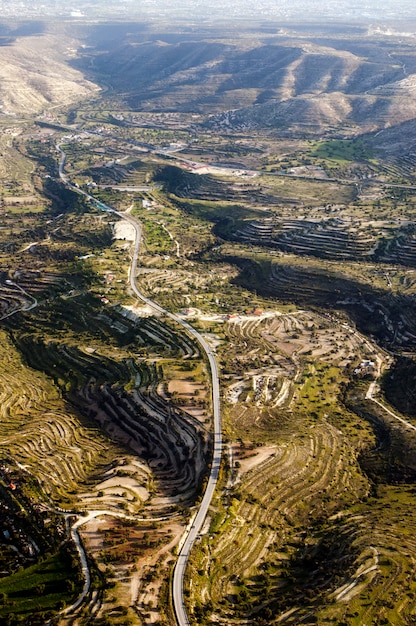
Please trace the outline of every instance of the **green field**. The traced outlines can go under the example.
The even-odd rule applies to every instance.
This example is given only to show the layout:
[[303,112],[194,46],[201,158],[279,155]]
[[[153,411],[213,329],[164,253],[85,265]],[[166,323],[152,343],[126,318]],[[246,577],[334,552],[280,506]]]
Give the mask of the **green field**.
[[331,141],[314,142],[312,143],[311,154],[312,156],[330,161],[337,165],[342,165],[351,162],[367,162],[373,159],[373,155],[365,145],[362,140],[329,140]]
[[[79,574],[70,567],[74,564],[68,561],[68,555],[61,551],[39,563],[0,580],[0,619],[2,624],[7,624],[7,616],[14,615],[16,620],[11,622],[12,624],[22,622],[29,616],[39,614],[39,618],[46,617],[46,612],[54,612],[72,602],[79,592]],[[78,583],[74,582],[78,579]]]

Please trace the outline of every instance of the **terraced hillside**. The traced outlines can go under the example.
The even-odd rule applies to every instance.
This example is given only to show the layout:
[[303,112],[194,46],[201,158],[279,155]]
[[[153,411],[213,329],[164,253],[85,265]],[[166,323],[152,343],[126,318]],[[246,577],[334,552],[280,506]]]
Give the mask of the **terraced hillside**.
[[[61,398],[59,393],[50,381],[41,374],[24,366],[7,337],[3,334],[3,342],[6,348],[3,375],[2,410],[3,414],[1,440],[4,455],[10,456],[32,474],[39,477],[44,492],[54,498],[67,499],[67,494],[71,491],[107,459],[111,459],[111,451],[107,454],[108,440],[100,438],[97,428],[83,426],[82,421]],[[20,368],[22,375],[16,375]],[[24,385],[24,395],[21,392]]]
[[[94,320],[96,331],[92,336],[89,332],[91,310],[85,305],[81,308],[67,300],[60,312],[61,330],[56,324],[59,307],[54,304],[55,316],[45,313],[43,331],[46,341],[40,333],[41,329],[36,319],[28,320],[26,332],[21,320],[14,332],[15,341],[31,366],[47,373],[81,413],[99,422],[103,429],[130,448],[153,467],[169,509],[170,494],[185,501],[195,496],[195,490],[204,472],[205,456],[208,452],[208,436],[203,427],[194,419],[178,408],[174,408],[168,395],[163,392],[163,369],[167,363],[180,359],[190,360],[189,373],[198,367],[200,355],[188,338],[158,320],[150,318],[132,320],[115,312],[114,318],[96,311],[98,325]],[[132,357],[133,345],[140,350],[142,345],[153,352],[154,365],[149,367],[143,359]],[[118,333],[123,346],[121,359],[117,352],[117,340],[111,339],[111,326]],[[104,340],[111,345],[103,351],[90,345]],[[59,473],[55,471],[57,485],[60,481]],[[83,345],[78,344],[83,336]],[[36,326],[36,336],[32,333]],[[172,441],[177,443],[172,449]]]
[[[416,263],[414,252],[414,228],[411,219],[415,207],[412,190],[402,199],[405,209],[398,209],[399,202],[393,197],[384,199],[386,207],[379,216],[374,209],[374,201],[361,200],[353,193],[352,186],[342,186],[330,180],[317,181],[303,180],[301,186],[298,181],[283,179],[273,187],[269,177],[255,177],[252,181],[237,182],[217,176],[200,175],[187,172],[175,167],[166,167],[157,173],[156,180],[161,180],[176,204],[191,214],[202,216],[215,223],[215,233],[222,238],[250,245],[257,245],[299,255],[310,255],[322,258],[381,262],[413,267]],[[338,200],[336,205],[330,203],[331,197]],[[294,208],[299,216],[293,217]],[[377,198],[377,205],[381,208],[381,202]],[[388,218],[388,205],[390,205],[390,217]],[[293,198],[294,192],[299,194],[297,198]]]
[[[301,259],[289,256],[280,258],[256,253],[252,254],[239,250],[237,255],[232,257],[227,254],[221,259],[236,264],[240,269],[240,274],[234,281],[237,285],[256,290],[260,294],[288,302],[294,301],[304,306],[308,305],[323,310],[330,308],[346,312],[363,332],[376,336],[383,344],[396,348],[400,347],[413,351],[415,338],[414,317],[414,293],[413,270],[408,272],[382,265],[376,271],[373,264],[368,268],[360,264],[345,266],[336,262],[326,262],[324,266],[312,258]],[[394,287],[389,275],[390,270],[395,283]],[[408,273],[409,279],[404,279]]]
[[[414,615],[413,592],[416,583],[411,572],[414,553],[412,542],[405,539],[406,551],[402,546],[400,537],[406,537],[412,523],[412,501],[414,435],[395,434],[397,421],[388,422],[379,405],[372,404],[366,391],[377,370],[388,366],[391,358],[342,319],[301,310],[288,313],[265,313],[258,317],[239,315],[224,323],[225,344],[219,351],[225,380],[229,379],[225,408],[230,439],[228,459],[224,463],[223,491],[214,505],[189,573],[190,605],[194,621],[207,624],[215,613],[220,622],[251,623],[334,623],[360,624],[364,620],[405,624]],[[384,506],[392,509],[392,516],[379,515]],[[375,436],[379,442],[378,452],[373,449]],[[399,594],[395,585],[400,580],[403,586]],[[352,392],[343,398],[348,384]],[[358,382],[363,375],[371,380]]]
[[[132,294],[129,272],[135,230],[108,207],[140,220],[142,230],[137,285],[149,297],[195,326],[216,354],[221,374],[221,397],[225,446],[217,492],[185,577],[185,602],[191,623],[257,626],[277,624],[412,624],[415,620],[415,428],[414,414],[415,302],[415,203],[413,142],[415,54],[405,36],[358,35],[359,30],[259,28],[241,33],[207,26],[168,34],[163,26],[79,24],[64,24],[6,42],[4,59],[34,49],[25,76],[43,97],[23,89],[15,110],[64,102],[46,78],[49,69],[41,65],[35,82],[31,73],[39,51],[50,51],[62,33],[51,67],[55,72],[65,62],[70,77],[84,76],[77,92],[67,91],[68,98],[82,99],[98,82],[106,88],[102,96],[65,109],[55,107],[36,121],[2,118],[0,322],[2,326],[0,456],[0,570],[0,622],[44,624],[53,617],[61,626],[174,624],[169,597],[169,583],[181,535],[192,522],[209,469],[212,435],[210,388],[203,354],[189,335]],[[8,149],[15,165],[3,166]],[[63,186],[59,173],[75,185]],[[5,86],[4,103],[12,104]]]
[[[208,464],[211,442],[205,366],[193,341],[171,323],[152,316],[141,317],[121,305],[105,306],[103,293],[117,285],[117,294],[124,294],[125,287],[116,283],[115,275],[125,277],[129,262],[126,241],[114,239],[114,221],[94,212],[59,190],[54,182],[51,211],[47,218],[24,215],[22,226],[24,237],[13,256],[5,245],[3,255],[5,270],[2,275],[2,324],[6,330],[2,342],[5,360],[2,369],[3,406],[1,444],[5,461],[1,479],[17,485],[33,484],[30,503],[24,501],[27,513],[37,523],[36,507],[49,514],[61,536],[51,532],[49,522],[32,536],[40,547],[27,557],[2,520],[6,534],[1,546],[5,564],[11,549],[21,550],[21,558],[11,561],[11,577],[18,566],[34,566],[41,581],[44,575],[37,566],[46,551],[55,550],[54,567],[64,567],[56,541],[64,536],[69,544],[80,532],[96,565],[91,565],[91,585],[85,600],[77,609],[80,620],[87,605],[97,618],[117,610],[118,603],[128,594],[127,612],[133,615],[146,611],[148,593],[162,618],[169,611],[164,601],[165,585],[153,586],[152,567],[166,570],[182,530],[183,511],[198,499]],[[39,606],[30,600],[19,612],[41,622],[62,607],[62,600],[70,604],[81,590],[84,574],[69,564],[60,576],[63,584],[46,595],[48,599]],[[146,554],[148,580],[139,581],[136,570],[142,554]],[[11,603],[5,602],[0,609],[2,617],[11,614]],[[22,584],[22,594],[30,597],[36,593],[28,584]],[[106,584],[119,587],[115,595],[104,594]],[[25,233],[24,222],[33,224],[37,222],[36,231]],[[131,529],[127,542],[120,530],[123,525]],[[75,581],[70,590],[66,589],[68,574]],[[67,618],[62,613],[62,623],[72,623],[74,616]],[[78,563],[75,547],[71,547],[73,563]],[[14,494],[15,507],[19,506],[20,491]],[[105,534],[95,530],[105,522]],[[59,215],[52,204],[65,208]],[[125,547],[113,549],[120,543]]]
[[234,239],[250,243],[263,243],[270,247],[275,247],[286,252],[293,252],[299,254],[310,254],[329,258],[362,259],[377,256],[377,242],[375,238],[368,235],[365,228],[361,230],[354,224],[347,224],[339,220],[330,219],[325,221],[292,220],[283,223],[273,219],[246,223],[241,229],[236,229],[232,235]]

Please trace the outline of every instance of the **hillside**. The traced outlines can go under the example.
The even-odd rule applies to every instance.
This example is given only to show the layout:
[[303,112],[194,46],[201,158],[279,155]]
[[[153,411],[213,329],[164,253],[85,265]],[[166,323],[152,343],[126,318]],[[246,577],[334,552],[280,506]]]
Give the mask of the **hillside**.
[[105,23],[81,25],[38,23],[36,28],[8,27],[0,51],[2,84],[0,103],[2,113],[19,115],[42,111],[49,107],[69,104],[96,92],[98,83],[115,94],[132,110],[174,111],[201,113],[208,128],[220,131],[259,129],[281,130],[316,134],[342,132],[346,135],[375,131],[412,120],[416,115],[414,88],[416,80],[416,55],[407,41],[377,37],[357,38],[331,33],[315,38],[296,28],[271,34],[257,33],[250,37],[237,37],[225,29],[222,33],[208,27],[197,36],[184,32],[175,34],[120,22],[113,27]]
[[110,48],[106,49],[95,41],[94,62],[92,69],[88,52],[75,64],[88,72],[93,71],[94,80],[101,81],[123,95],[123,100],[132,109],[184,111],[201,113],[208,117],[207,126],[220,130],[265,128],[320,133],[335,130],[351,134],[378,130],[390,125],[393,118],[396,124],[411,119],[416,115],[416,100],[414,94],[416,59],[412,49],[406,44],[379,39],[366,41],[343,37],[314,40],[303,33],[264,35],[249,39],[243,37],[237,40],[228,33],[222,36],[205,33],[193,40],[189,34],[174,38],[158,33],[146,34],[130,31],[125,38],[113,38]]
[[99,88],[91,82],[85,79],[82,73],[70,66],[69,61],[74,55],[79,44],[73,38],[66,35],[62,32],[50,32],[46,31],[27,35],[18,35],[7,45],[0,46],[0,76],[1,80],[0,99],[0,111],[6,115],[29,116],[57,106],[67,105],[85,98],[97,92]]
[[[0,356],[0,623],[12,626],[174,626],[176,607],[185,607],[191,625],[275,626],[279,624],[383,625],[406,626],[416,620],[416,430],[414,392],[416,376],[416,203],[415,98],[416,56],[412,37],[344,25],[282,26],[269,23],[171,26],[164,22],[76,21],[29,22],[2,28],[0,125],[0,336],[4,349]],[[176,562],[186,563],[182,597],[172,599],[170,583]],[[205,518],[196,513],[210,491],[209,472],[219,478]],[[186,529],[198,537],[190,550]]]

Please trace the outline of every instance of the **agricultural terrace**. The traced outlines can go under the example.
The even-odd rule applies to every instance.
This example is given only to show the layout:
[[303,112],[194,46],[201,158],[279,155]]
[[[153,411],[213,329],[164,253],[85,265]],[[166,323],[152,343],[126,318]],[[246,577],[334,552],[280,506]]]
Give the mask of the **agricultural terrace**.
[[[167,582],[175,547],[183,531],[184,513],[199,498],[210,452],[209,398],[205,365],[195,344],[171,322],[144,314],[127,294],[125,288],[130,260],[131,233],[122,230],[114,217],[104,215],[46,177],[44,190],[49,197],[40,216],[27,208],[18,219],[2,230],[2,257],[1,310],[3,319],[2,430],[0,441],[4,459],[4,489],[9,490],[7,479],[20,490],[12,495],[17,514],[23,502],[20,491],[26,484],[33,502],[23,501],[26,512],[38,523],[34,501],[50,519],[40,535],[32,533],[42,554],[29,543],[26,557],[10,559],[13,547],[26,553],[14,540],[11,547],[2,544],[2,564],[10,563],[11,576],[18,567],[36,565],[42,555],[56,550],[57,541],[69,540],[68,527],[73,521],[96,565],[91,569],[92,585],[86,599],[76,612],[77,620],[92,614],[99,620],[109,617],[116,623],[142,615],[143,620],[168,619]],[[29,575],[19,585],[28,601],[25,608],[12,598],[4,604],[4,615],[29,613],[41,623],[54,612],[77,598],[83,579],[70,573],[76,585],[69,587],[58,557],[46,567],[35,570],[38,586]],[[61,585],[51,586],[46,571],[53,571]],[[45,589],[45,602],[36,602],[39,589]],[[73,618],[61,614],[61,624],[72,623]],[[16,234],[11,249],[7,237]],[[149,229],[148,246],[152,250],[152,236]],[[132,209],[132,200],[128,197],[125,205]],[[11,595],[5,583],[5,597]]]
[[[47,487],[50,497],[68,511],[90,512],[78,530],[87,542],[105,581],[117,581],[117,592],[103,599],[92,592],[90,609],[96,611],[112,612],[120,601],[128,596],[137,610],[144,610],[142,593],[148,593],[155,610],[165,612],[166,587],[160,583],[155,591],[151,573],[146,584],[139,582],[137,571],[142,555],[146,553],[149,571],[154,567],[165,571],[182,530],[183,511],[198,498],[206,468],[210,446],[210,428],[205,367],[193,342],[170,323],[155,317],[141,317],[133,309],[106,305],[96,296],[78,294],[73,297],[63,297],[39,304],[35,314],[27,313],[24,320],[11,317],[9,322],[15,343],[31,367],[48,375],[46,379],[70,411],[48,415],[47,427],[32,420],[24,439],[8,436],[6,442],[23,465],[45,482],[50,475],[54,477]],[[127,541],[124,533],[117,534],[123,519],[134,528]],[[89,450],[89,435],[94,442],[97,449]],[[147,583],[154,590],[145,592]],[[78,422],[87,428],[85,434]],[[100,435],[104,444],[99,447]]]
[[[379,369],[390,365],[390,357],[340,318],[301,310],[290,312],[267,312],[257,316],[236,316],[215,327],[224,344],[218,348],[225,386],[226,432],[229,438],[228,458],[224,460],[222,489],[212,507],[201,542],[195,552],[189,572],[189,608],[197,623],[209,623],[214,614],[235,623],[296,623],[312,616],[316,623],[345,623],[357,625],[368,619],[404,624],[415,611],[413,599],[416,583],[412,570],[415,547],[410,539],[403,551],[400,535],[402,529],[406,536],[414,514],[408,498],[412,488],[405,489],[400,498],[391,478],[380,473],[381,459],[374,458],[374,421],[388,425],[379,408],[364,399],[371,380]],[[354,374],[370,378],[357,384],[348,402],[343,401],[344,392]],[[388,583],[392,571],[395,582],[402,581],[401,604],[397,604],[397,587]],[[362,372],[357,364],[375,362],[374,373]],[[383,505],[390,512],[380,516]]]
[[[0,492],[12,512],[1,546],[1,564],[10,574],[1,580],[2,614],[14,623],[29,616],[40,623],[78,598],[83,579],[70,537],[80,536],[91,562],[92,588],[74,614],[59,613],[62,626],[77,624],[170,624],[169,579],[180,537],[202,493],[211,451],[210,395],[205,362],[194,342],[173,322],[155,314],[131,295],[128,282],[133,234],[117,218],[58,182],[57,144],[66,152],[65,170],[70,179],[101,202],[134,215],[142,224],[141,264],[136,281],[145,294],[194,323],[216,352],[221,370],[224,424],[227,452],[223,460],[220,487],[199,542],[195,546],[185,580],[186,602],[192,622],[265,625],[276,623],[393,624],[400,626],[415,621],[415,579],[414,422],[383,399],[381,374],[394,365],[389,351],[413,358],[416,341],[414,307],[416,252],[414,221],[416,206],[414,189],[390,185],[412,180],[413,157],[379,160],[369,141],[331,139],[319,140],[282,137],[275,130],[234,126],[197,114],[133,111],[109,95],[76,109],[56,111],[55,124],[9,124],[2,134],[0,166],[2,200],[0,315],[3,329]],[[67,561],[58,546],[62,543],[73,548]],[[29,528],[22,523],[24,510],[33,523]],[[250,100],[250,89],[241,89],[238,96]],[[12,526],[22,531],[17,541]]]

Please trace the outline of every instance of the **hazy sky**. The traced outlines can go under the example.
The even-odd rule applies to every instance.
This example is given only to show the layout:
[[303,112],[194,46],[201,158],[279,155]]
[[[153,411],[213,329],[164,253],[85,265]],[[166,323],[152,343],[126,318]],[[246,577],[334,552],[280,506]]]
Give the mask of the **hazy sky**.
[[99,17],[112,16],[122,17],[130,15],[146,17],[155,16],[189,17],[194,20],[213,17],[220,19],[256,17],[262,19],[295,20],[313,21],[326,20],[332,21],[337,20],[376,22],[384,23],[394,21],[409,22],[409,28],[413,28],[411,22],[416,19],[416,0],[254,0],[172,0],[73,0],[69,2],[62,0],[45,0],[41,2],[30,0],[0,0],[1,15],[6,17],[12,15],[23,17],[59,14],[72,17],[91,16]]

